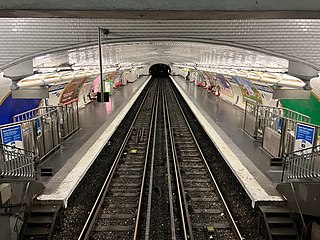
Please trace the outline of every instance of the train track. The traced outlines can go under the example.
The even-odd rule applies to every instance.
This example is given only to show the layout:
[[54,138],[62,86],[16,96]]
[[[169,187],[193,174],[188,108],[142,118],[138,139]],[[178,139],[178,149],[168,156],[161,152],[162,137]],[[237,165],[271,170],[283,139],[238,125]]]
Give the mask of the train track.
[[149,156],[149,151],[151,136],[151,131],[155,112],[154,107],[156,99],[156,83],[153,83],[146,95],[129,130],[112,167],[103,186],[85,225],[78,239],[137,239],[141,205],[143,195],[146,172],[147,172],[147,160]]
[[216,239],[242,239],[210,170],[180,106],[170,83],[168,79],[154,79],[134,120],[102,189],[79,238],[79,239],[212,239],[209,237],[216,237]]
[[242,239],[241,235],[235,223],[224,199],[195,137],[184,114],[171,85],[167,85],[166,95],[168,110],[168,115],[170,127],[170,139],[174,158],[177,184],[179,187],[183,202],[186,233],[188,239]]

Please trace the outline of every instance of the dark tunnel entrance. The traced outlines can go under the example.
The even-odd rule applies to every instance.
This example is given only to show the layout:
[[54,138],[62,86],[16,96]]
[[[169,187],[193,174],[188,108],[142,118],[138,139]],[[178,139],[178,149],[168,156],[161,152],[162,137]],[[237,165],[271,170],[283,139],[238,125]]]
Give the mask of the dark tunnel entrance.
[[160,64],[155,64],[150,67],[149,70],[149,74],[153,76],[154,77],[168,77],[171,73],[171,68],[169,66],[165,64],[161,64],[159,63]]

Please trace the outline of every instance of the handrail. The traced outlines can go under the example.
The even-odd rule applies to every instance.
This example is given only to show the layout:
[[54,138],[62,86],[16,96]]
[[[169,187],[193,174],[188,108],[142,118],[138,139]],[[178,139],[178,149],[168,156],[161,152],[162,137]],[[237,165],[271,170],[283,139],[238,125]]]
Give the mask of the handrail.
[[[270,106],[260,105],[259,103],[260,106],[271,109],[275,109],[284,110],[284,111],[298,115],[302,117],[304,117],[309,120],[310,123],[310,118],[311,120],[310,116],[306,115],[296,111],[286,108],[280,107]],[[284,116],[282,117],[286,117],[290,119],[295,119],[293,118],[288,116]]]
[[[250,104],[266,110],[279,110],[279,112],[271,112],[276,116],[277,116],[289,119],[306,123],[310,123],[311,119],[310,116],[306,115],[301,113],[287,108],[271,106],[262,105],[254,100],[247,97],[244,97],[244,100]],[[258,111],[255,111],[253,115],[259,114],[258,113]],[[284,111],[282,115],[280,111]],[[307,120],[303,122],[303,118]],[[293,117],[294,115],[298,117]]]
[[[74,100],[72,100],[66,104],[61,104],[53,106],[46,106],[40,107],[26,111],[22,113],[14,115],[13,118],[14,122],[23,122],[28,120],[32,120],[41,116],[45,115],[54,111],[60,107],[61,107],[72,104],[73,103],[77,101],[75,98]],[[27,118],[22,121],[16,121],[14,120],[24,115],[28,115],[32,117],[31,118]],[[43,114],[37,114],[41,109],[51,109]],[[35,114],[31,114],[34,112]],[[4,125],[3,125],[1,126],[6,126]],[[51,110],[52,109],[54,110]]]
[[[13,116],[14,123],[20,122],[18,123],[24,123],[24,122],[32,120],[40,117],[51,113],[57,110],[57,108],[52,106],[48,106],[50,107],[41,107],[24,112]],[[49,110],[42,114],[38,114],[39,111],[43,109],[49,109]],[[24,118],[24,116],[26,116],[25,119],[19,120],[19,118]],[[1,126],[6,126],[4,125],[3,125]],[[9,123],[8,125],[10,125]]]
[[0,176],[1,180],[12,179],[24,180],[26,179],[30,180],[31,179],[36,179],[36,156],[34,152],[19,148],[9,145],[0,144]]
[[258,102],[254,100],[247,97],[244,97],[244,100],[250,103],[256,105],[260,105],[257,103]]
[[[281,182],[283,182],[285,173],[285,171],[287,175],[287,179],[296,179],[315,178],[319,178],[320,176],[320,165],[315,165],[315,158],[320,155],[320,145],[316,145],[318,146],[315,146],[292,152],[284,155],[284,161],[282,173]],[[308,153],[303,153],[303,152],[307,152]]]
[[4,144],[0,143],[0,149],[3,149],[4,147],[6,148],[10,148],[13,150],[11,151],[16,150],[26,153],[30,153],[28,154],[36,156],[35,152],[30,150],[25,149],[14,146]]
[[297,198],[295,190],[292,182],[290,182],[290,186],[295,200],[296,205],[298,209],[300,217],[302,221],[302,232],[301,232],[302,234],[301,239],[303,239],[303,235],[305,230],[306,230],[306,226],[303,215],[301,209],[299,202]]
[[320,145],[315,145],[317,146],[311,146],[313,147],[306,148],[299,150],[297,150],[293,152],[286,154],[287,156],[297,154],[298,156],[298,153],[303,154],[304,151],[308,151],[311,150],[311,152],[315,152],[313,150],[318,148],[320,152]]

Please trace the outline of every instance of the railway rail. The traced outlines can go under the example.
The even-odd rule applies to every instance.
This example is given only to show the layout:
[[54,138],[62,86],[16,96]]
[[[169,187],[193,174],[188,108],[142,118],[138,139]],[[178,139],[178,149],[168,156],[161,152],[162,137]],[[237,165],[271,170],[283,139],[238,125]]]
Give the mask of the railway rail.
[[242,238],[202,153],[174,92],[172,84],[169,79],[153,79],[152,83],[126,137],[96,202],[80,235],[79,239],[242,239]]

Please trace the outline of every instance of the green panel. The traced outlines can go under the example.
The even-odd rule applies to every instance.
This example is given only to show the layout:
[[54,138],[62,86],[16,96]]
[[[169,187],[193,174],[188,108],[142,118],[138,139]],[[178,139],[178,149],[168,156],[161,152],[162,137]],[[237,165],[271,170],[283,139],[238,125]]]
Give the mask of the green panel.
[[310,97],[310,99],[281,99],[282,107],[287,108],[298,112],[309,116],[311,117],[311,124],[315,124],[320,126],[320,103],[318,99],[316,97],[313,92],[311,92]]

